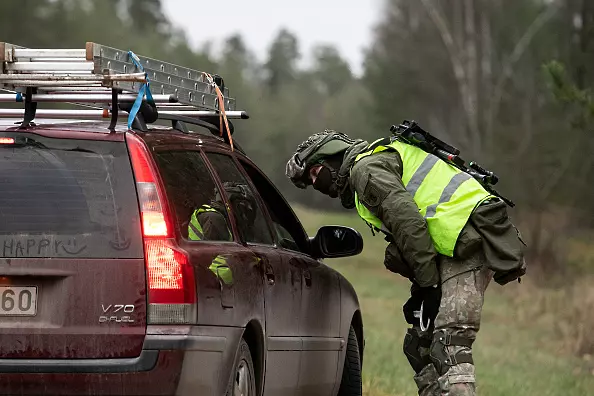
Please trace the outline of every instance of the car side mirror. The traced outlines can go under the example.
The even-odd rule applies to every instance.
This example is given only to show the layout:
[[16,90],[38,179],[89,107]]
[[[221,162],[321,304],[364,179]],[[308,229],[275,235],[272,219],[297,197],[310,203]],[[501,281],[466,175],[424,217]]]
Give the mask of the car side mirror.
[[363,239],[359,232],[352,228],[341,226],[322,226],[318,231],[315,237],[309,238],[312,256],[316,258],[338,258],[358,255],[363,250]]

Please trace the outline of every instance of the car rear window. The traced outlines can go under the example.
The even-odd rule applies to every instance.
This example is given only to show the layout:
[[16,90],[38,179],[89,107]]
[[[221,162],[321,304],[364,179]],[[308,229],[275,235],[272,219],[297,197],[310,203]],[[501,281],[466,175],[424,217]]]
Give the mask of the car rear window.
[[[63,139],[53,139],[25,133],[15,134],[18,145],[0,145],[0,257],[11,258],[25,257],[70,258],[143,258],[143,253],[139,212],[133,176],[125,142]],[[7,135],[0,132],[0,137]]]

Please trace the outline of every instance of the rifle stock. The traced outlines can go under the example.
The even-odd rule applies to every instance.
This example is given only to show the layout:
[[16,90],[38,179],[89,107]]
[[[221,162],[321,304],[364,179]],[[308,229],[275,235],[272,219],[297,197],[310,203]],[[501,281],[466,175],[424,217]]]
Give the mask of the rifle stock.
[[415,121],[405,121],[398,126],[392,125],[390,129],[393,134],[397,139],[420,148],[427,152],[436,156],[447,163],[468,174],[477,180],[487,192],[502,199],[509,207],[515,207],[514,203],[497,192],[493,187],[499,180],[497,176],[492,172],[485,169],[475,162],[470,162],[470,166],[467,166],[465,161],[459,156],[460,150],[440,140],[421,128]]

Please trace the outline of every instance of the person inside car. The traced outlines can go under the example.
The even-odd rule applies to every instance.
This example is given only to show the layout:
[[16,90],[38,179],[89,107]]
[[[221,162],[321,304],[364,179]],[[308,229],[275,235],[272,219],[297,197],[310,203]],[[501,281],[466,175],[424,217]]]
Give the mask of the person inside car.
[[[210,204],[202,205],[192,213],[190,221],[188,225],[188,238],[195,241],[204,240],[229,241],[233,239],[228,223],[226,213],[226,208],[218,189],[215,190],[215,197]],[[229,182],[225,182],[223,186],[235,215],[240,226],[241,231],[250,229],[255,219],[255,201],[246,185],[238,183]]]
[[232,236],[228,226],[225,214],[225,207],[223,203],[219,201],[214,200],[209,204],[204,204],[194,211],[188,225],[188,239],[195,241],[207,240],[224,241],[232,241]]

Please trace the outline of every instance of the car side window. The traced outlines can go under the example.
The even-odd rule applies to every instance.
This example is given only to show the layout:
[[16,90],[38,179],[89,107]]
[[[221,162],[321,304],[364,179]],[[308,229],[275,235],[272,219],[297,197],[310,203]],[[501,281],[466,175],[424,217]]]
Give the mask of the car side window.
[[242,166],[250,178],[255,187],[265,203],[272,219],[276,240],[278,244],[284,248],[304,253],[308,253],[308,248],[307,235],[297,218],[282,196],[278,191],[267,179],[263,174],[247,162],[240,160]]
[[210,173],[204,160],[199,151],[159,151],[155,153],[155,158],[165,185],[166,192],[175,212],[176,221],[184,239],[192,241],[232,241],[233,239],[225,203]]
[[261,208],[258,203],[257,195],[252,189],[232,158],[227,155],[215,153],[207,153],[206,155],[217,173],[224,186],[226,196],[229,201],[237,223],[237,227],[245,242],[272,245],[273,239],[265,217]]

